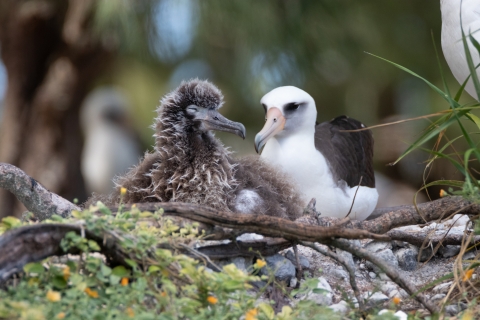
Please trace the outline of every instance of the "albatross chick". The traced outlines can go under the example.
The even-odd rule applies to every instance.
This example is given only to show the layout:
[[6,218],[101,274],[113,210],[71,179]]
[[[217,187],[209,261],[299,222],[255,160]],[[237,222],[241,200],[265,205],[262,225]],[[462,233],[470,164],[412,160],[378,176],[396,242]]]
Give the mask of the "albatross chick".
[[214,130],[229,132],[245,138],[245,127],[240,123],[231,121],[220,114],[218,110],[223,104],[223,96],[220,90],[209,82],[196,79],[184,82],[175,90],[163,97],[154,125],[156,142],[154,152],[146,153],[143,160],[126,174],[116,179],[117,190],[107,199],[100,197],[94,197],[87,203],[92,203],[99,199],[113,205],[120,201],[120,187],[128,190],[121,200],[125,203],[148,202],[183,202],[206,205],[219,210],[242,213],[265,214],[294,219],[301,213],[300,198],[285,176],[257,157],[249,157],[237,160],[231,157],[230,153],[213,134]]

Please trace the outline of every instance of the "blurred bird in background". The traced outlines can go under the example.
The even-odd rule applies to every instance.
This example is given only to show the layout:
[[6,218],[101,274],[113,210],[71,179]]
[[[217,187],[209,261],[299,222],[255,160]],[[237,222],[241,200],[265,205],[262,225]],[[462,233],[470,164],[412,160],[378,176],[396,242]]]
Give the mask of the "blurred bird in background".
[[93,91],[86,99],[82,107],[81,116],[81,123],[85,137],[84,148],[82,154],[82,172],[88,193],[109,193],[114,187],[112,180],[116,175],[123,174],[127,169],[136,164],[141,156],[141,149],[140,142],[130,123],[128,100],[119,89],[111,87],[103,87]]
[[[441,0],[442,30],[441,37],[442,49],[446,60],[453,74],[459,83],[463,84],[466,79],[470,76],[470,71],[468,65],[463,41],[462,40],[462,31],[461,26],[463,27],[463,31],[467,39],[469,50],[473,60],[473,64],[477,69],[476,74],[480,78],[480,69],[477,68],[480,61],[480,56],[478,51],[470,39],[470,35],[478,42],[480,42],[480,0]],[[471,77],[465,87],[465,89],[470,95],[480,101],[480,98],[475,89]]]

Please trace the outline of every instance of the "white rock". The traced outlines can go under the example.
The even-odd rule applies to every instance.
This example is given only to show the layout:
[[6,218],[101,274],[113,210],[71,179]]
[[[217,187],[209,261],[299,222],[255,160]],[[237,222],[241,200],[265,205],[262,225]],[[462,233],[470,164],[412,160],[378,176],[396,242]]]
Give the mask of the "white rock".
[[252,233],[245,233],[240,236],[236,237],[237,241],[249,241],[260,240],[264,238],[263,236],[258,234]]
[[376,241],[374,240],[365,245],[365,247],[364,248],[372,252],[377,252],[386,249],[392,249],[392,243],[390,242]]
[[381,303],[385,302],[389,300],[389,297],[380,292],[376,292],[372,294],[370,293],[372,292],[366,292],[363,294],[363,298],[375,304]]
[[[391,249],[382,249],[384,250],[377,251],[375,252],[375,256],[383,260],[389,264],[391,266],[395,268],[398,268],[398,261],[393,252]],[[381,272],[381,269],[369,261],[366,262],[367,267],[374,270],[373,271],[377,274]]]
[[328,307],[331,309],[335,312],[337,312],[343,314],[347,314],[350,308],[349,307],[348,303],[342,300],[338,303],[330,306]]
[[349,273],[343,269],[339,268],[337,269],[333,269],[332,271],[332,275],[337,278],[339,279],[343,279],[345,281],[349,281]]
[[391,279],[384,273],[380,273],[379,276],[380,279],[384,281],[390,281]]
[[386,314],[390,314],[393,315],[400,320],[406,320],[408,319],[408,315],[404,312],[402,311],[398,311],[394,313],[394,311],[385,309],[379,311],[378,315]]
[[292,277],[290,280],[289,287],[294,288],[295,288],[298,282],[297,278],[296,277]]
[[375,279],[376,278],[376,274],[373,272],[369,272],[369,275],[371,279]]
[[317,285],[317,289],[320,289],[325,291],[321,293],[313,293],[313,292],[301,298],[302,300],[307,299],[313,301],[318,304],[321,305],[330,305],[332,304],[333,292],[331,287],[327,281],[324,277],[320,277],[318,278],[319,282]]
[[435,293],[446,293],[449,289],[451,286],[453,282],[451,281],[444,283],[438,285],[433,288],[432,292]]
[[445,307],[445,312],[447,315],[454,316],[460,312],[459,307],[455,305],[449,305]]
[[393,290],[388,293],[388,297],[391,299],[395,297],[400,297],[400,292],[396,289]]
[[384,293],[388,295],[392,292],[392,291],[397,290],[397,285],[392,282],[388,281],[389,282],[385,282],[382,286],[381,284],[380,290]]
[[446,294],[441,293],[437,294],[436,294],[429,299],[433,302],[438,301],[442,299],[446,296]]

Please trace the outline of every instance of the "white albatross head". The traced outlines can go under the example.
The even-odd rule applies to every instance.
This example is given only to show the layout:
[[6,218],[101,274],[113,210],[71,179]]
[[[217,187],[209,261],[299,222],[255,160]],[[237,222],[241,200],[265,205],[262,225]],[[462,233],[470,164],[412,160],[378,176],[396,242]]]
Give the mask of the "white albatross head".
[[264,95],[260,101],[266,113],[265,124],[263,128],[255,137],[255,148],[258,154],[267,141],[275,136],[279,139],[304,132],[313,135],[316,121],[317,112],[314,99],[306,92],[294,86],[285,86],[276,88]]

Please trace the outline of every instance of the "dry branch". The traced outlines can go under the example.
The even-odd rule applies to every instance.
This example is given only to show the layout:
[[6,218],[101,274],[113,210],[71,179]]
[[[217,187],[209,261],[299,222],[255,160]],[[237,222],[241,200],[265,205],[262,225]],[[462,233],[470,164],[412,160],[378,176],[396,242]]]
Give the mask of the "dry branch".
[[[391,230],[386,234],[393,240],[395,240],[407,242],[418,247],[422,247],[426,243],[431,247],[435,247],[439,245],[445,246],[448,245],[462,245],[462,242],[465,235],[464,233],[460,234],[456,233],[447,233],[447,231],[441,234],[435,233],[433,236],[429,234],[433,231],[412,232],[408,232],[401,230],[395,230]],[[475,236],[470,243],[470,245],[476,245],[480,244],[480,236]],[[467,231],[467,235],[468,235],[470,231]]]
[[65,253],[60,246],[61,241],[67,233],[72,231],[78,234],[84,234],[86,238],[96,241],[100,247],[102,252],[107,258],[112,265],[128,265],[124,262],[127,255],[123,252],[115,238],[106,233],[100,237],[87,230],[83,230],[81,225],[57,224],[36,224],[15,229],[6,233],[0,237],[0,283],[4,281],[13,274],[21,270],[24,265],[30,262],[39,261],[45,258],[56,255],[63,255],[69,253],[79,253],[74,250]]
[[418,290],[403,275],[392,266],[376,256],[375,254],[363,248],[354,245],[350,242],[342,239],[333,239],[329,244],[335,247],[340,249],[351,253],[360,258],[367,260],[371,262],[381,269],[389,278],[397,284],[401,286],[405,291],[411,295],[415,295],[415,298],[433,314],[439,312],[438,308],[431,303],[422,293],[417,293]]
[[355,296],[359,305],[360,310],[364,310],[364,303],[363,298],[361,295],[355,279],[356,278],[355,271],[354,267],[348,263],[344,257],[338,254],[337,254],[330,250],[322,248],[318,244],[309,242],[301,242],[302,245],[309,247],[315,250],[323,255],[327,256],[342,264],[349,274],[349,281]]
[[50,192],[35,180],[26,174],[20,169],[10,164],[0,163],[0,187],[8,190],[14,194],[20,202],[22,202],[28,210],[34,213],[39,220],[44,220],[55,214],[64,217],[69,216],[72,210],[79,210],[79,207],[54,193]]
[[[434,201],[423,203],[418,205],[418,212],[416,207],[412,205],[408,205],[389,208],[381,208],[373,212],[373,216],[377,216],[376,212],[382,213],[379,217],[372,220],[360,221],[351,220],[341,225],[346,228],[352,228],[366,230],[373,233],[380,234],[387,233],[389,230],[403,226],[421,224],[451,216],[455,214],[476,215],[480,214],[480,205],[471,203],[471,202],[459,196],[454,196],[450,197],[445,197]],[[331,218],[320,218],[324,225],[328,225],[338,221]]]
[[[185,203],[167,202],[169,203],[139,203],[135,206],[141,211],[149,211],[154,212],[163,208],[164,215],[177,216],[199,222],[219,226],[226,228],[239,229],[245,232],[262,234],[262,235],[275,238],[283,238],[289,240],[320,241],[336,237],[348,239],[362,239],[367,238],[379,240],[388,241],[389,237],[385,235],[376,235],[364,230],[347,229],[335,227],[327,227],[311,225],[295,222],[285,219],[270,216],[250,214],[237,214],[219,211],[200,205]],[[130,206],[126,206],[126,210],[130,210]]]

